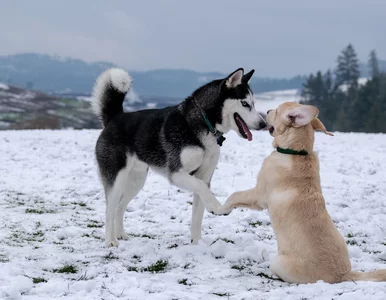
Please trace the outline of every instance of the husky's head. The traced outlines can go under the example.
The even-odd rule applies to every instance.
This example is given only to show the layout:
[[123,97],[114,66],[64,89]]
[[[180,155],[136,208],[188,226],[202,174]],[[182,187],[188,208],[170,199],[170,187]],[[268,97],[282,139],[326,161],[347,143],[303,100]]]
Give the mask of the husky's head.
[[220,97],[222,101],[221,117],[221,121],[215,125],[217,129],[225,133],[232,129],[237,132],[240,136],[251,141],[252,139],[252,135],[250,129],[255,130],[259,130],[266,127],[266,124],[263,117],[255,110],[253,93],[248,84],[248,83],[254,72],[252,69],[249,73],[245,74],[243,69],[239,68],[221,81],[220,88]]

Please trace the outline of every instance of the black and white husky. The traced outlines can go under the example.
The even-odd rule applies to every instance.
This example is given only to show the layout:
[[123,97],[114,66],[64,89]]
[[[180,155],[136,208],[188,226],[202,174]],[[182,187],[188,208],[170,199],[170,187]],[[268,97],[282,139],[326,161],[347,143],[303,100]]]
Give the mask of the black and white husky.
[[127,205],[143,187],[147,176],[149,167],[168,178],[171,184],[194,193],[191,232],[192,243],[197,243],[201,236],[201,228],[204,209],[215,214],[224,214],[220,209],[221,205],[210,189],[210,182],[219,158],[220,146],[224,139],[223,134],[233,129],[243,138],[252,140],[250,129],[258,130],[264,128],[266,124],[260,114],[255,110],[252,91],[247,84],[255,70],[244,75],[243,69],[238,69],[225,78],[213,81],[199,88],[178,105],[159,109],[152,109],[130,112],[123,112],[123,101],[131,86],[131,78],[124,70],[115,68],[106,71],[98,77],[93,93],[93,109],[101,120],[104,126],[96,145],[96,154],[101,180],[104,187],[107,205],[106,210],[106,245],[111,246],[118,246],[118,239],[126,239],[123,220]]

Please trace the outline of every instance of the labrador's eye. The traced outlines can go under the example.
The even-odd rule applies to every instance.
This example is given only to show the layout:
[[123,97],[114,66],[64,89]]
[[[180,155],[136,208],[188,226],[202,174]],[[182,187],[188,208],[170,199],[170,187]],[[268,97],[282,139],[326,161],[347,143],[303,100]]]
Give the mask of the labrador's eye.
[[245,107],[250,107],[250,105],[245,101],[241,101],[242,106]]

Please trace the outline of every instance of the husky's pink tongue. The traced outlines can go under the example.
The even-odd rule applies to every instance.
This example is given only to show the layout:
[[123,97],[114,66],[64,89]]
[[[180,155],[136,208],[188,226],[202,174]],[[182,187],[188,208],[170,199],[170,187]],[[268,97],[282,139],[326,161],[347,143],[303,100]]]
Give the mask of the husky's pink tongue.
[[250,131],[246,125],[244,124],[243,123],[243,128],[245,133],[247,136],[248,141],[252,141],[252,135]]
[[241,117],[238,117],[238,119],[240,122],[242,126],[243,130],[247,137],[248,141],[252,141],[252,135],[248,127],[244,121]]

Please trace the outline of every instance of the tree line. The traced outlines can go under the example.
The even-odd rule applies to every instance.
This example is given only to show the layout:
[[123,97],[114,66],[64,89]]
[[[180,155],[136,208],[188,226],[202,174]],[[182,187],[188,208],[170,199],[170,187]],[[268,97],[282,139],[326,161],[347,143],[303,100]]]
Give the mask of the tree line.
[[377,55],[375,50],[371,51],[368,63],[370,75],[366,82],[359,82],[360,75],[358,58],[353,46],[349,43],[342,51],[338,57],[336,69],[333,71],[329,70],[323,74],[320,70],[314,74],[310,74],[303,86],[301,93],[302,99],[301,103],[305,103],[317,106],[320,112],[319,117],[330,131],[355,132],[364,132],[371,133],[386,132],[386,74],[380,71]]

